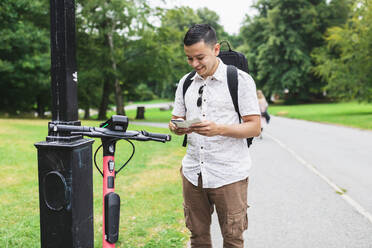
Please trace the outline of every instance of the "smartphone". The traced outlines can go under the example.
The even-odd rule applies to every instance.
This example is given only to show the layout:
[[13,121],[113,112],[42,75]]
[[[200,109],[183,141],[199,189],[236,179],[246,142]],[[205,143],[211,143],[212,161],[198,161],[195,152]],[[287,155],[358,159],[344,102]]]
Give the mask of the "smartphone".
[[189,122],[182,119],[175,119],[171,120],[173,124],[177,126],[177,128],[187,128],[191,125],[190,124]]
[[198,118],[191,120],[175,119],[173,119],[171,120],[173,124],[174,124],[179,128],[189,128],[192,124],[201,122],[202,121]]
[[186,121],[182,119],[172,119],[171,122],[176,124],[177,123],[181,123]]

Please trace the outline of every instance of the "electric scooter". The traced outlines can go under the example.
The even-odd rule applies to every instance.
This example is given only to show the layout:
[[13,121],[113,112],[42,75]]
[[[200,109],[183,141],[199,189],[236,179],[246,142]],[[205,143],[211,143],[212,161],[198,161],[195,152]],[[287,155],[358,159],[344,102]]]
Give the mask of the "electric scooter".
[[[103,248],[114,248],[119,236],[120,199],[119,195],[115,193],[115,177],[129,162],[132,158],[135,152],[135,145],[129,140],[146,141],[151,141],[166,142],[171,140],[171,135],[156,133],[151,133],[144,131],[127,131],[128,123],[128,118],[125,116],[113,115],[110,119],[100,125],[100,127],[94,127],[78,126],[55,124],[49,123],[49,131],[61,134],[80,135],[91,137],[101,138],[102,143],[95,152],[94,157],[94,165],[103,177],[103,244]],[[120,140],[127,140],[132,146],[132,153],[128,160],[121,166],[119,170],[115,170],[115,156],[116,142]],[[103,170],[101,171],[97,165],[96,160],[97,151],[103,146]]]

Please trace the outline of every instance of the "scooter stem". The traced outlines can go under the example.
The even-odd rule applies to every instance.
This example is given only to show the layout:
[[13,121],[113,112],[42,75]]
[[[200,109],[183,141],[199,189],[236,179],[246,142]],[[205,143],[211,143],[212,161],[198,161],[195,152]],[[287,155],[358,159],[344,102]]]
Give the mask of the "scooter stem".
[[[107,209],[104,207],[107,207],[106,198],[107,195],[112,192],[115,192],[114,183],[115,177],[114,156],[104,156],[103,159],[103,219],[102,226],[103,238],[102,245],[103,243],[103,248],[113,248],[115,247],[115,243],[111,243],[107,241],[108,238],[106,232],[106,225],[105,227],[106,221],[106,213]],[[113,171],[112,169],[113,166]]]
[[120,207],[120,199],[119,195],[115,193],[115,159],[114,161],[115,152],[116,140],[108,139],[102,139],[103,149],[103,220],[102,224],[103,230],[103,240],[102,242],[103,248],[114,248],[116,243],[118,239],[119,231]]

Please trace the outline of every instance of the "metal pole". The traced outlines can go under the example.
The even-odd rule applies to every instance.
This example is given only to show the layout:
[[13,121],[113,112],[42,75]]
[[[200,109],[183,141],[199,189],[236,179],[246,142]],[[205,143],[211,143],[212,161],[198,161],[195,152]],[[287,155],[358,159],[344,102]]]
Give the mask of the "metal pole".
[[60,121],[73,123],[78,121],[77,93],[77,79],[76,56],[75,25],[75,11],[74,0],[50,0],[51,24],[51,67],[52,89],[52,120],[55,122]]
[[[83,139],[81,135],[72,135],[50,131],[48,127],[48,135],[45,141],[36,143],[38,154],[39,195],[40,219],[41,247],[55,248],[76,247],[87,247],[92,248],[94,239],[93,230],[93,203],[92,170],[92,139]],[[77,88],[76,48],[75,37],[75,5],[74,0],[50,0],[51,28],[51,72],[52,106],[52,123],[81,126],[78,117]]]

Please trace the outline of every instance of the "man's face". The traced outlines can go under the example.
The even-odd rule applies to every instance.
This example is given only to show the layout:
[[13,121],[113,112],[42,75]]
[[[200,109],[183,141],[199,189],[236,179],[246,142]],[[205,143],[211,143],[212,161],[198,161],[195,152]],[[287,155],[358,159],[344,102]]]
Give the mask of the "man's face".
[[204,78],[213,75],[217,67],[217,61],[218,61],[216,57],[219,53],[220,49],[220,45],[218,43],[213,46],[207,44],[203,41],[198,42],[190,46],[184,45],[184,51],[186,55],[189,64],[198,74]]

